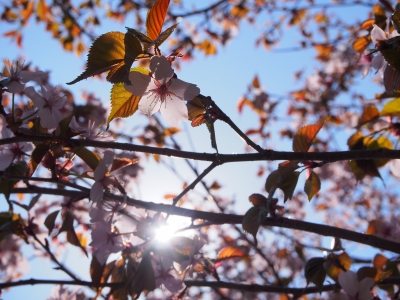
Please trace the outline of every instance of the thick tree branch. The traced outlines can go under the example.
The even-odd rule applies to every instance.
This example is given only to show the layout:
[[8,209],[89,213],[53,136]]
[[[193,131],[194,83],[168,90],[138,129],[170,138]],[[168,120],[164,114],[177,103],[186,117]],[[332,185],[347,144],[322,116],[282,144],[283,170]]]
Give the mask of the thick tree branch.
[[[330,236],[356,242],[396,253],[400,253],[400,243],[378,237],[377,236],[364,234],[341,228],[285,218],[275,218],[269,217],[264,220],[262,226],[272,226],[297,230],[305,231],[325,236]],[[177,215],[190,218],[194,220],[199,219],[211,222],[215,225],[228,224],[242,224],[243,220],[243,216],[234,214],[214,213],[176,207],[169,205],[132,199],[106,193],[105,198],[111,200],[125,202],[129,205],[154,211],[168,213],[171,215]],[[89,196],[89,189],[85,192],[52,189],[36,187],[30,188],[15,188],[10,193],[34,193],[58,195],[66,195],[72,197],[81,197],[85,195]]]
[[[261,153],[230,154],[201,153],[172,149],[138,145],[126,143],[106,142],[78,139],[66,139],[61,142],[71,147],[91,147],[117,149],[127,151],[131,151],[177,157],[202,161],[218,162],[221,164],[235,162],[258,161],[298,160],[301,161],[305,160],[314,161],[333,162],[351,160],[382,159],[400,159],[400,150],[392,150],[384,148],[373,150],[359,150],[349,151],[327,152],[288,152],[269,150],[265,150]],[[50,136],[19,136],[14,138],[0,139],[0,145],[11,144],[21,142],[47,142],[54,141],[54,138]]]
[[93,287],[117,287],[122,286],[125,284],[123,283],[96,283],[88,281],[76,280],[62,280],[40,279],[35,279],[31,278],[31,279],[8,282],[0,283],[0,289],[8,288],[11,287],[28,285],[47,284],[56,284],[75,285]]

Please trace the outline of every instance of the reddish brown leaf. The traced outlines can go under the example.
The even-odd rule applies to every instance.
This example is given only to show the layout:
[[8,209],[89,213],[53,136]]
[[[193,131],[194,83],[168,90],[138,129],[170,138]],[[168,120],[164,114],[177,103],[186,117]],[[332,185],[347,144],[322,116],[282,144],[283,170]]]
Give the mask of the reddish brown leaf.
[[158,0],[149,11],[147,15],[146,24],[146,28],[147,36],[152,40],[156,40],[160,34],[162,29],[167,11],[169,6],[170,0]]
[[358,125],[360,126],[367,123],[375,120],[379,118],[380,117],[380,113],[378,109],[377,109],[375,105],[369,105],[365,107],[361,116],[359,120]]

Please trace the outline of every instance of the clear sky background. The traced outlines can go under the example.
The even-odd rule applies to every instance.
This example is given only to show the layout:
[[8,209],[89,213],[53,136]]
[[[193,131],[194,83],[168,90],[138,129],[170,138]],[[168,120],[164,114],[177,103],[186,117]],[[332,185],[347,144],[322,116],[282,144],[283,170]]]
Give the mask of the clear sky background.
[[[264,89],[270,94],[285,95],[302,86],[294,80],[293,72],[304,68],[306,74],[311,74],[317,65],[312,59],[317,53],[312,49],[296,52],[287,52],[267,51],[262,47],[256,47],[255,42],[263,25],[263,18],[261,15],[257,27],[243,22],[236,37],[225,47],[219,47],[217,55],[204,57],[201,53],[196,53],[196,60],[181,63],[182,69],[176,72],[179,78],[188,82],[198,84],[203,95],[210,95],[242,130],[257,126],[257,116],[245,108],[243,114],[239,115],[236,106],[239,99],[246,91],[253,77],[257,74]],[[58,41],[52,39],[50,34],[44,31],[44,26],[31,20],[24,32],[23,49],[19,49],[6,38],[1,38],[1,58],[13,60],[21,56],[44,71],[51,70],[51,84],[65,86],[78,96],[82,90],[93,91],[100,97],[105,106],[109,107],[109,95],[112,84],[96,79],[88,79],[71,86],[64,85],[82,72],[87,56],[78,57],[72,53],[66,53]],[[222,186],[221,192],[224,196],[237,198],[237,213],[244,213],[249,207],[248,196],[253,193],[263,193],[264,178],[257,178],[258,163],[238,163],[224,165],[212,171],[206,182],[218,181]],[[165,193],[179,194],[183,184],[167,170],[149,159],[149,164],[143,164],[146,168],[144,176],[140,181],[140,191],[134,197],[155,202],[163,202]],[[186,147],[182,150],[193,150],[199,152],[214,152],[210,145],[209,134],[205,126],[193,128],[188,121],[180,127],[184,132],[178,136]],[[215,124],[217,141],[220,153],[243,153],[246,145],[229,127],[221,122]],[[60,278],[69,279],[59,271],[51,270],[52,264],[34,257],[29,245],[23,248],[32,256],[30,270],[23,278]],[[15,287],[9,291],[4,291],[4,299],[23,299],[27,294],[31,300],[40,300],[50,295],[50,286]],[[72,259],[77,259],[72,268],[84,279],[89,280],[88,267],[90,260],[81,257],[78,248],[70,247],[62,261],[68,262]],[[97,35],[111,31],[125,31],[125,26],[132,26],[132,19],[128,16],[124,24],[104,21],[102,27],[97,29]],[[293,29],[287,27],[283,41],[276,48],[289,48],[297,45],[298,35]],[[357,87],[370,92],[371,98],[377,92],[381,92],[381,86],[371,85],[372,75],[364,79],[358,78]],[[347,17],[361,21],[367,17],[367,9],[358,7],[342,10]],[[291,141],[274,138],[274,144],[266,147],[276,150],[291,151]],[[127,126],[119,130],[125,132],[143,122],[145,117],[138,113],[127,120]],[[175,165],[182,170],[181,175],[190,181],[195,178],[189,169],[180,161],[176,160]],[[12,29],[2,23],[0,34]],[[208,1],[197,1],[198,7],[205,6]],[[206,163],[197,163],[200,170],[206,168]],[[282,110],[282,120],[291,121]],[[319,218],[314,215],[307,219],[317,222]],[[195,190],[205,194],[199,185]],[[300,180],[298,186],[302,187],[304,180]],[[346,140],[342,139],[343,151]],[[281,126],[279,122],[270,126]]]

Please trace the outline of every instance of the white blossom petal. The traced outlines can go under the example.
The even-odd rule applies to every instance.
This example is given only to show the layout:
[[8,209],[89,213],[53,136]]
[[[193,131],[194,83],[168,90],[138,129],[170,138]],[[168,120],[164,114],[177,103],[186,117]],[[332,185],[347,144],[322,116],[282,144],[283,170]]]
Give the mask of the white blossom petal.
[[36,107],[40,109],[40,108],[44,107],[46,103],[43,97],[38,94],[35,89],[31,86],[29,87],[27,87],[24,92],[32,101]]
[[7,85],[8,91],[11,93],[21,93],[23,90],[25,86],[25,84],[18,81],[11,80]]
[[386,40],[387,38],[385,31],[384,32],[381,28],[374,24],[373,27],[374,27],[371,32],[371,38],[374,46],[377,42],[381,40]]
[[104,192],[104,188],[101,182],[95,182],[92,187],[90,193],[90,198],[93,202],[100,205],[103,198]]
[[160,102],[158,99],[156,94],[150,94],[149,92],[149,94],[142,97],[138,105],[139,110],[143,113],[149,116],[153,115],[156,112],[160,109]]
[[172,97],[170,98],[168,97],[165,102],[161,105],[160,110],[161,113],[163,117],[169,124],[173,126],[177,126],[180,122],[187,120],[188,120],[188,112],[187,107],[184,101],[179,99],[176,97]]
[[194,84],[188,83],[184,81],[177,79],[171,79],[171,84],[169,88],[169,91],[173,92],[174,94],[183,100],[191,100],[195,97],[200,93],[200,89]]
[[0,171],[4,171],[12,162],[14,157],[14,154],[10,151],[7,149],[0,151]]
[[55,111],[52,112],[50,108],[49,107],[45,107],[41,109],[40,109],[37,115],[40,119],[40,123],[43,128],[47,128],[49,129],[58,127],[58,123],[55,117],[54,118]]
[[174,75],[174,71],[171,67],[167,59],[163,56],[153,56],[150,61],[150,69],[152,72],[155,79],[162,84],[164,84],[168,82],[173,76]]
[[358,280],[356,272],[348,271],[346,272],[341,272],[339,275],[338,280],[340,285],[346,293],[347,293],[353,297],[358,293]]
[[367,277],[365,278],[359,282],[358,293],[358,299],[361,300],[370,300],[374,298],[373,294],[370,291],[373,286],[374,286],[375,282],[372,278]]
[[150,76],[142,74],[142,73],[134,71],[133,71],[129,73],[129,79],[131,83],[130,85],[126,84],[124,86],[125,89],[133,94],[133,95],[138,96],[143,96],[148,89],[150,82],[152,82],[152,78]]
[[371,66],[377,71],[381,69],[385,64],[386,63],[382,54],[380,53],[379,53],[372,59],[371,64]]

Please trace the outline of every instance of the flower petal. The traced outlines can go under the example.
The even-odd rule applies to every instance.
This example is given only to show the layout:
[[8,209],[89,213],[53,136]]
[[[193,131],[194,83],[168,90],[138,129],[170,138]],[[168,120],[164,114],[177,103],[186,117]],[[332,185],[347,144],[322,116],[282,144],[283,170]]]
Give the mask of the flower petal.
[[365,278],[359,282],[358,293],[358,299],[363,300],[370,300],[374,298],[373,294],[370,291],[373,286],[374,286],[375,282],[372,278],[367,277]]
[[92,187],[90,193],[90,198],[92,201],[98,205],[100,205],[103,198],[104,192],[104,188],[101,182],[95,182]]
[[13,160],[14,156],[12,152],[8,150],[2,150],[4,151],[0,151],[0,171],[4,171],[7,167],[9,167]]
[[142,74],[143,73],[132,71],[129,75],[129,79],[131,83],[131,85],[125,84],[124,87],[127,91],[131,92],[133,95],[138,96],[143,96],[148,89],[148,87],[152,79],[150,76]]
[[374,69],[378,71],[379,70],[385,65],[385,61],[383,55],[380,53],[378,53],[372,60],[371,65]]
[[387,38],[386,34],[381,28],[374,24],[373,27],[374,27],[371,32],[371,38],[374,46],[377,42],[381,40],[386,40]]
[[39,95],[32,86],[28,87],[27,87],[24,92],[32,101],[36,107],[40,109],[40,108],[44,107],[44,106],[46,103],[42,96]]
[[160,111],[164,119],[172,126],[176,126],[182,121],[188,120],[188,112],[187,107],[184,101],[178,98],[170,95],[160,107]]
[[43,128],[49,128],[47,129],[55,128],[59,125],[58,124],[53,115],[49,107],[45,107],[41,109],[40,109],[37,115],[40,119],[40,123]]
[[174,73],[174,72],[169,63],[167,59],[163,56],[153,56],[150,61],[150,69],[152,72],[155,79],[162,84],[166,83],[173,77]]
[[177,79],[171,79],[171,84],[168,90],[174,93],[175,95],[183,100],[191,100],[195,97],[200,93],[200,89],[194,84],[188,83],[184,81]]
[[348,271],[347,272],[343,272],[339,274],[338,280],[340,285],[346,293],[347,293],[353,297],[358,293],[358,280],[356,272]]
[[12,80],[7,85],[8,91],[11,93],[21,93],[23,90],[25,86],[25,84],[18,81]]
[[150,116],[152,115],[159,110],[160,106],[160,102],[156,94],[150,93],[147,94],[149,95],[142,96],[142,97],[138,105],[138,107],[140,111],[148,116]]

